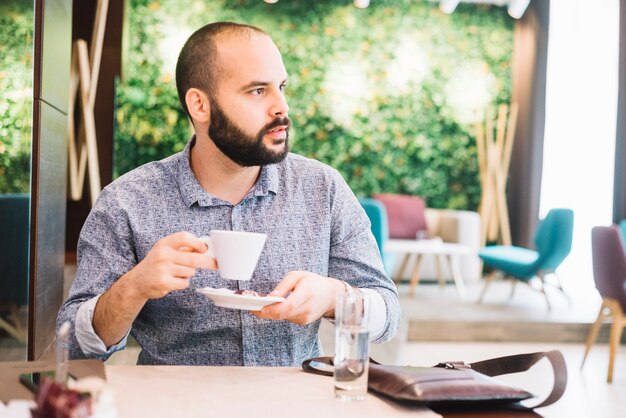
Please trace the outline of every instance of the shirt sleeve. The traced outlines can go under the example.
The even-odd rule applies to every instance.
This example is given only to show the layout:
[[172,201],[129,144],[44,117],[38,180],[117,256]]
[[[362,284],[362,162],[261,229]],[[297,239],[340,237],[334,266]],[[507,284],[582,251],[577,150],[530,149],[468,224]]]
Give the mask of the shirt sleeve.
[[71,359],[95,358],[105,360],[114,352],[124,348],[125,339],[107,350],[103,343],[94,332],[92,324],[93,313],[99,296],[109,289],[116,280],[136,265],[136,257],[130,243],[131,232],[125,214],[116,203],[116,199],[106,187],[101,193],[83,226],[78,243],[78,257],[77,270],[67,298],[58,312],[56,325],[58,330],[63,323],[69,322],[71,326],[69,340],[69,355]]
[[380,294],[374,290],[365,288],[359,289],[363,294],[368,296],[368,310],[369,318],[368,329],[370,336],[370,340],[374,341],[380,339],[384,333],[386,320],[386,306],[384,300]]
[[386,274],[378,247],[371,231],[371,225],[368,217],[357,199],[339,173],[335,171],[335,177],[331,187],[331,236],[328,272],[329,277],[340,279],[370,295],[371,311],[370,323],[371,341],[375,343],[382,343],[391,340],[397,332],[400,322],[400,307],[398,293],[395,284]]
[[78,343],[84,354],[93,354],[107,358],[115,352],[119,351],[125,348],[128,336],[130,332],[130,327],[122,340],[118,343],[108,348],[97,334],[93,328],[93,316],[96,305],[101,295],[97,295],[80,306],[77,311],[75,321],[75,335]]

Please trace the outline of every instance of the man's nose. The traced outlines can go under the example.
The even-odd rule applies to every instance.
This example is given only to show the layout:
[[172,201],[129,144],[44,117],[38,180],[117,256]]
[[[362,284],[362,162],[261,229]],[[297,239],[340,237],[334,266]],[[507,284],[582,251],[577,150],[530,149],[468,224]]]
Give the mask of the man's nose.
[[275,95],[273,99],[272,104],[270,108],[270,113],[272,117],[280,116],[284,116],[288,115],[289,107],[287,103],[286,98],[283,92],[279,90]]

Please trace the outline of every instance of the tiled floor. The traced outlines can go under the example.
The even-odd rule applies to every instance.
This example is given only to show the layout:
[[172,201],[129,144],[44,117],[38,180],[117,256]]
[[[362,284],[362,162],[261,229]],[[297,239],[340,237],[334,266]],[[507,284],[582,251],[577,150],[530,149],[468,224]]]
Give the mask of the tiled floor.
[[[571,303],[559,292],[550,288],[548,293],[551,301],[552,309],[548,309],[543,295],[523,284],[518,284],[514,296],[510,298],[511,283],[499,281],[491,285],[483,302],[478,305],[477,300],[483,285],[482,283],[467,283],[467,298],[460,300],[452,284],[441,288],[435,284],[419,285],[415,295],[411,298],[406,285],[398,286],[401,298],[402,316],[409,323],[407,341],[455,341],[460,342],[473,341],[566,342],[584,342],[590,325],[596,318],[601,302],[595,291],[573,297]],[[607,341],[608,326],[601,331],[600,340]]]
[[510,281],[496,280],[489,286],[482,303],[478,304],[477,300],[483,288],[483,282],[472,282],[466,284],[467,297],[461,301],[452,283],[442,288],[433,283],[419,285],[416,289],[415,296],[410,297],[407,284],[400,284],[399,289],[404,317],[426,320],[490,320],[548,322],[562,323],[569,322],[590,322],[595,320],[601,301],[595,290],[571,296],[571,304],[562,293],[551,287],[547,291],[552,308],[548,310],[544,295],[522,283],[517,284],[512,298],[510,295],[512,286]]

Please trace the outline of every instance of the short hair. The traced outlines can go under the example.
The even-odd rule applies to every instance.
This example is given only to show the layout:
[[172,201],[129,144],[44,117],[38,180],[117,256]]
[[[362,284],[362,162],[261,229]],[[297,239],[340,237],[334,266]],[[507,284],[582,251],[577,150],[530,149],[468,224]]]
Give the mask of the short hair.
[[176,66],[176,83],[179,99],[184,110],[191,117],[185,101],[185,95],[190,88],[197,88],[206,93],[212,100],[215,95],[217,82],[222,70],[218,59],[216,41],[218,35],[226,34],[231,35],[241,35],[246,34],[251,35],[255,33],[267,35],[265,31],[255,26],[231,22],[215,22],[206,25],[197,30],[188,38],[179,55]]

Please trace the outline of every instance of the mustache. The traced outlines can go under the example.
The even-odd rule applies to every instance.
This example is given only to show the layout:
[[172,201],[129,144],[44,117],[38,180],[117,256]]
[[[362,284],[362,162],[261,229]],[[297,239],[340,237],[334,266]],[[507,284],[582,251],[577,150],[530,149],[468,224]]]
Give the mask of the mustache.
[[287,131],[291,126],[291,122],[287,115],[282,118],[276,118],[271,122],[268,124],[263,128],[263,133],[265,134],[266,133],[270,130],[280,126],[287,126]]

